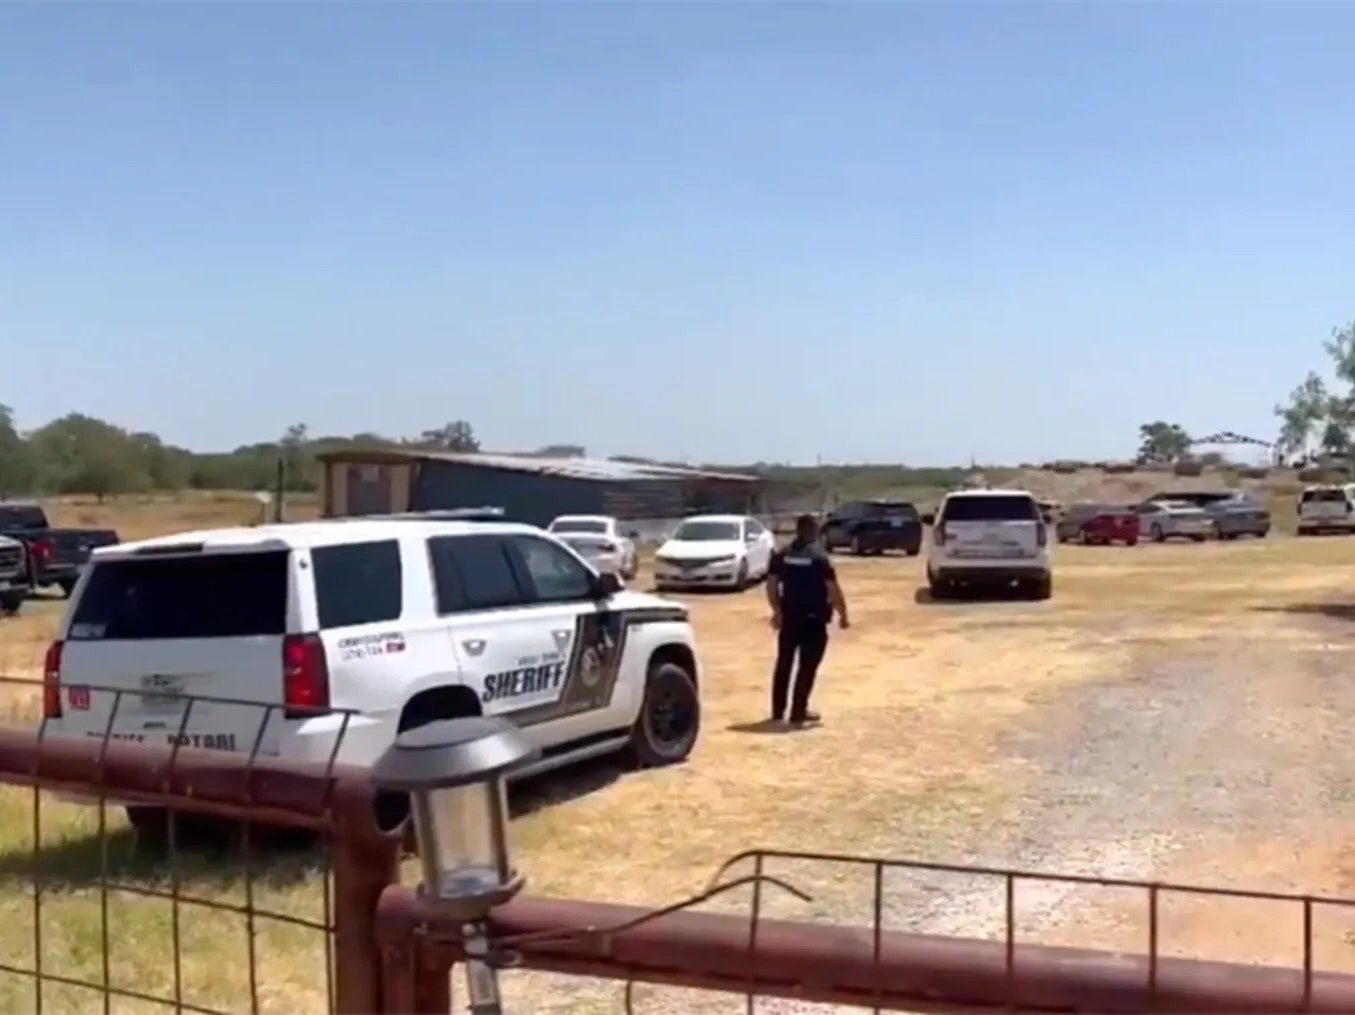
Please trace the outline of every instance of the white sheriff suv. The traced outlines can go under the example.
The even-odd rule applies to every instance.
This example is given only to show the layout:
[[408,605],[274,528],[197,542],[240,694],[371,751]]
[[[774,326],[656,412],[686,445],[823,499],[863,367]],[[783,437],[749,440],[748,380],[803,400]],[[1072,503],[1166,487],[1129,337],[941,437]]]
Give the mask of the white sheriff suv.
[[683,606],[622,588],[614,575],[600,575],[568,547],[535,527],[482,517],[471,519],[414,514],[200,531],[98,549],[80,580],[44,664],[47,735],[101,737],[110,724],[114,738],[247,753],[305,761],[371,764],[399,732],[440,719],[482,714],[504,716],[528,732],[543,752],[523,776],[608,752],[626,751],[641,766],[683,761],[696,742],[700,719],[696,645]]
[[955,491],[946,495],[935,515],[926,573],[933,598],[945,598],[958,588],[979,586],[1008,587],[1014,584],[1035,598],[1048,599],[1052,594],[1052,567],[1048,526],[1033,495],[1025,491],[984,489]]

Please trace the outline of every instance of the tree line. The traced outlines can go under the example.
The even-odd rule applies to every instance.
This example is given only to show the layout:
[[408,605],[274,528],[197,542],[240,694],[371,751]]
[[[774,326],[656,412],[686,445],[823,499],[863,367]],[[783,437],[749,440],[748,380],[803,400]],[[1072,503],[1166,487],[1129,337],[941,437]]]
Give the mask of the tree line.
[[[305,424],[292,425],[276,440],[243,445],[228,452],[197,452],[164,442],[156,433],[129,430],[84,414],[71,413],[29,432],[17,431],[11,410],[0,404],[0,499],[36,495],[79,494],[107,495],[192,489],[211,490],[272,490],[282,462],[285,488],[290,492],[314,491],[322,480],[318,455],[344,449],[405,447],[410,449],[467,452],[481,450],[472,424],[459,419],[410,437],[390,437],[372,432],[314,436]],[[800,466],[770,462],[707,465],[720,471],[752,473],[810,488],[831,488],[853,496],[877,495],[880,490],[953,486],[962,483],[972,468],[910,468],[900,464],[871,463]],[[542,447],[531,453],[553,457],[584,456],[586,447],[561,443]],[[686,465],[634,455],[615,458],[636,463]]]
[[276,440],[240,446],[231,451],[202,453],[165,443],[156,433],[128,430],[85,414],[71,413],[34,430],[20,433],[15,426],[11,409],[0,404],[0,497],[77,493],[102,496],[158,490],[271,490],[277,482],[280,461],[286,489],[293,492],[315,490],[320,480],[318,454],[352,448],[400,446],[440,451],[474,451],[480,448],[472,426],[464,420],[453,421],[410,438],[392,438],[370,432],[344,436],[312,436],[305,423],[292,426]]

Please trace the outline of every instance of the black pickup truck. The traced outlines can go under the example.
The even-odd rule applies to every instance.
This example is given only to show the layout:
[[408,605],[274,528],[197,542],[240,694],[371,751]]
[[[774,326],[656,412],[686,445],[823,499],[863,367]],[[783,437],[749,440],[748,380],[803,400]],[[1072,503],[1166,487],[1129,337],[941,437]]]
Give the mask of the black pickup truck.
[[56,585],[68,597],[93,550],[100,546],[115,544],[120,540],[115,530],[52,528],[41,505],[32,502],[2,501],[0,505],[0,535],[19,541],[26,547],[28,578],[33,587]]
[[900,550],[913,557],[919,553],[922,539],[922,523],[915,505],[904,501],[870,500],[843,504],[826,517],[821,526],[822,546],[829,551],[845,547],[855,554],[880,554],[887,550]]

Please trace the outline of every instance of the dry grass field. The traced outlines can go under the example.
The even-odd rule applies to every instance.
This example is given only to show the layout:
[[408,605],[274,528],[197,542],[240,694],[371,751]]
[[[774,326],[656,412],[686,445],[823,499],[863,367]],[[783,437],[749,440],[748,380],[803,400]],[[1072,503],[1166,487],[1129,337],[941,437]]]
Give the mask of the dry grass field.
[[[520,788],[514,834],[533,892],[662,904],[700,889],[727,856],[751,847],[923,858],[1227,885],[1355,894],[1355,852],[1350,848],[1355,784],[1351,634],[1355,627],[1355,540],[1279,538],[1257,542],[1125,548],[1058,547],[1053,601],[932,604],[918,595],[923,565],[913,558],[839,559],[854,626],[834,633],[815,697],[824,725],[793,734],[762,731],[773,645],[761,592],[688,597],[703,656],[704,734],[688,765],[632,774],[603,765]],[[54,893],[44,902],[43,955],[48,969],[100,979],[100,851],[92,812],[45,800],[42,836]],[[1297,962],[1300,914],[1257,903],[1167,904],[1161,921],[1165,952]],[[1044,889],[1019,893],[1020,931],[1028,939],[1140,949],[1147,938],[1142,900],[1123,893]],[[1000,885],[891,876],[885,909],[888,926],[987,936],[1000,932]],[[208,1006],[240,1008],[248,978],[244,920],[186,909],[183,916],[185,997]],[[109,905],[114,983],[164,993],[172,990],[168,904],[114,895]],[[27,882],[32,794],[0,790],[0,951],[15,965],[33,961],[33,905]],[[265,1011],[316,1011],[325,970],[319,939],[310,931],[263,925],[257,936]],[[770,913],[807,919],[869,922],[868,876],[827,865],[797,863],[776,870],[814,896],[809,904],[768,894]],[[117,525],[128,537],[248,518],[254,504],[201,502],[66,508],[62,522]],[[534,1011],[620,1011],[620,988],[508,973],[508,991]],[[63,604],[52,600],[0,624],[0,673],[34,675]],[[319,916],[320,892],[308,858],[287,856],[268,863],[256,902]],[[185,861],[186,890],[243,902],[239,869],[199,851]],[[1319,966],[1355,967],[1354,919],[1320,911],[1316,936]],[[126,877],[164,879],[164,867],[135,853],[119,814],[109,812],[108,868]],[[676,993],[638,990],[637,1010],[693,1011],[706,1005]],[[0,973],[0,1011],[31,1010],[31,986]],[[47,1011],[91,1011],[92,996],[51,988]],[[11,694],[6,706],[12,722],[33,717],[35,703]]]

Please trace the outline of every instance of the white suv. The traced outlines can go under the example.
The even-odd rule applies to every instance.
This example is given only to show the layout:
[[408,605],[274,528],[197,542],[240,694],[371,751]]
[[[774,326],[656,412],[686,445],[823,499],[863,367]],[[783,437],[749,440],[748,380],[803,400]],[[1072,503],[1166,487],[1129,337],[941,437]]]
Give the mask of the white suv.
[[1299,535],[1312,535],[1327,532],[1355,532],[1355,484],[1310,486],[1304,489],[1299,498],[1297,531]]
[[324,762],[334,755],[341,762],[370,765],[400,731],[443,718],[480,714],[504,716],[529,732],[544,754],[524,775],[622,749],[642,765],[681,762],[695,745],[700,719],[696,646],[683,606],[621,588],[614,576],[601,576],[568,547],[534,527],[497,521],[446,521],[413,515],[202,531],[99,549],[79,581],[45,665],[47,735],[101,737],[110,726],[114,737]]
[[1009,586],[1014,583],[1040,600],[1052,596],[1052,571],[1048,526],[1033,495],[1023,490],[964,490],[947,494],[935,516],[927,566],[928,581],[933,598],[944,598],[958,587],[980,585]]

